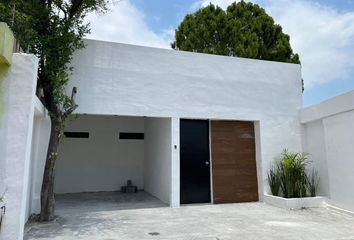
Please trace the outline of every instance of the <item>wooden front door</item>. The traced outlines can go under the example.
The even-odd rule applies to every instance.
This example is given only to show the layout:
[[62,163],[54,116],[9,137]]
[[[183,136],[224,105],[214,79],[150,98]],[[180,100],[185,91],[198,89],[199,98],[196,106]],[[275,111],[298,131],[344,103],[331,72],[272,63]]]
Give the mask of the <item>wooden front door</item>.
[[213,187],[213,197],[214,203],[228,203],[247,202],[258,201],[258,186],[257,181],[256,158],[254,124],[254,122],[236,121],[211,121],[211,145],[212,165]]

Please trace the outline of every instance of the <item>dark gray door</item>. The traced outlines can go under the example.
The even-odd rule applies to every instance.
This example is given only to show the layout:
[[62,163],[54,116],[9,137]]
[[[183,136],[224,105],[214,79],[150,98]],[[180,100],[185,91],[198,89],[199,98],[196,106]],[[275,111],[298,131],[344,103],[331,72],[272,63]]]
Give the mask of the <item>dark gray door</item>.
[[210,192],[210,172],[209,133],[209,122],[206,120],[181,120],[180,125],[180,200],[181,204],[196,203],[208,203],[211,201]]

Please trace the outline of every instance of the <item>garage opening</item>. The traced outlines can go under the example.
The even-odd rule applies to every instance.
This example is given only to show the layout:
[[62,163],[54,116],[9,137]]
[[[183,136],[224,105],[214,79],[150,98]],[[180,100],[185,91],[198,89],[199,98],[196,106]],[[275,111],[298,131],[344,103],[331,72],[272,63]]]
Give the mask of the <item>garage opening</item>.
[[[171,118],[158,118],[115,116],[81,115],[76,119],[69,122],[65,130],[65,139],[59,149],[59,157],[57,163],[55,183],[54,189],[57,196],[58,207],[69,204],[79,206],[94,204],[116,209],[125,208],[133,208],[167,206],[171,203],[171,124]],[[121,189],[128,190],[126,181],[131,181],[132,191],[136,188],[138,193],[121,193]]]

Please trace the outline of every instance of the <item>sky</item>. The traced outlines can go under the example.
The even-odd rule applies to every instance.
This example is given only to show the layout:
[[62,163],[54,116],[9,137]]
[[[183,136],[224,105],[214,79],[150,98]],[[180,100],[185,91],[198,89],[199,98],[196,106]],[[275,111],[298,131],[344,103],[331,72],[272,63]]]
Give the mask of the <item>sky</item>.
[[[354,0],[251,0],[265,9],[267,13],[273,17],[275,21],[283,27],[283,31],[290,35],[290,41],[294,52],[299,53],[302,65],[302,73],[305,84],[305,90],[303,96],[304,106],[308,106],[354,89]],[[109,11],[102,16],[95,13],[89,15],[87,21],[91,23],[91,33],[87,38],[162,48],[170,48],[170,44],[174,39],[174,32],[186,14],[195,12],[199,8],[207,5],[211,2],[225,8],[236,0],[110,0],[113,2],[108,5]]]

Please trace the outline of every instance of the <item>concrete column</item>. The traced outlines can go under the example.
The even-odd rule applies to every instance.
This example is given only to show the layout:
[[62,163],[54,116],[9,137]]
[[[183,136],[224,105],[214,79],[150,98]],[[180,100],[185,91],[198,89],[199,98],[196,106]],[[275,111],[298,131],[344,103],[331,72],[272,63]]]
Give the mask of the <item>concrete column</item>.
[[264,181],[263,170],[262,152],[261,147],[261,130],[260,121],[255,121],[254,124],[255,137],[256,155],[257,178],[258,184],[258,189],[259,201],[263,201],[263,197],[266,192],[264,188]]
[[172,142],[172,154],[171,161],[172,159],[171,168],[171,207],[179,207],[180,205],[180,119],[178,118],[172,118],[171,123],[171,128],[172,134],[171,133]]

